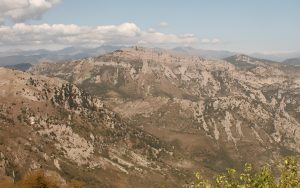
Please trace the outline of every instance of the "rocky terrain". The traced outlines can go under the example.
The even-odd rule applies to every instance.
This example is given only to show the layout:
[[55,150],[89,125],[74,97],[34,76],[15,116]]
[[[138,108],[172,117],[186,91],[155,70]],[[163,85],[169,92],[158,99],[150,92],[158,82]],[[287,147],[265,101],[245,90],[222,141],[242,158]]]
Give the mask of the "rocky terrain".
[[95,58],[90,58],[67,62],[62,64],[40,64],[34,67],[30,71],[35,74],[41,74],[53,77],[58,77],[71,82],[93,94],[99,96],[109,108],[119,114],[124,121],[149,133],[154,135],[164,141],[173,143],[175,149],[180,151],[185,156],[178,156],[179,162],[173,165],[192,171],[197,164],[207,167],[213,172],[222,171],[227,167],[239,168],[244,162],[254,162],[258,166],[264,162],[275,163],[277,159],[285,155],[290,154],[298,156],[300,149],[300,68],[296,66],[284,66],[279,63],[254,58],[244,55],[237,55],[221,60],[214,60],[182,54],[178,55],[162,50],[135,47],[120,50]]
[[14,70],[0,68],[0,176],[6,175],[18,179],[31,169],[42,168],[60,177],[63,182],[70,179],[76,179],[87,183],[88,187],[134,187],[158,187],[162,181],[172,186],[188,177],[184,171],[171,165],[179,160],[174,157],[176,152],[172,144],[161,141],[156,137],[136,127],[130,126],[121,120],[117,114],[108,109],[100,99],[89,95],[74,85],[56,78],[50,78],[43,76],[37,76]]
[[276,62],[253,58],[245,55],[235,55],[222,60],[211,59],[176,53],[165,50],[134,47],[120,50],[93,58],[88,58],[61,63],[42,63],[34,66],[26,73],[1,68],[0,80],[2,112],[1,119],[1,132],[2,172],[14,177],[28,169],[41,165],[57,172],[65,179],[77,177],[90,182],[90,186],[102,185],[114,187],[138,187],[143,183],[143,187],[159,187],[159,182],[179,188],[197,170],[204,171],[207,178],[217,172],[222,172],[228,167],[240,168],[246,162],[252,162],[257,167],[265,163],[277,163],[279,158],[286,155],[299,156],[300,148],[300,67],[283,65]]

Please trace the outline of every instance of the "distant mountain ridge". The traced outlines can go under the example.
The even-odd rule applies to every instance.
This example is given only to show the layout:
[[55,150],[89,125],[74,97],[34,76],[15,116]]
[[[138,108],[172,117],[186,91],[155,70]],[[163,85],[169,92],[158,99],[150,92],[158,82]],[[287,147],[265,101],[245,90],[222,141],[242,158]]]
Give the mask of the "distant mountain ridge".
[[291,58],[293,59],[288,59],[283,62],[285,64],[289,65],[293,65],[300,66],[300,58]]
[[26,71],[30,69],[33,65],[29,63],[20,63],[22,64],[8,65],[4,67],[6,68],[13,69],[22,71]]
[[97,56],[114,51],[123,47],[119,46],[99,46],[101,47],[93,48],[84,48],[70,47],[59,50],[53,51],[42,49],[41,50],[23,51],[17,50],[19,51],[15,51],[4,53],[0,53],[0,66],[3,66],[19,64],[25,64],[29,63],[31,64],[35,64],[43,62],[62,62],[70,60],[81,59],[81,58]]
[[206,58],[221,59],[226,58],[230,56],[235,55],[236,53],[228,51],[209,50],[198,49],[190,47],[175,47],[177,48],[173,48],[171,51],[181,54],[186,54],[190,55],[199,56]]
[[[123,46],[111,46],[107,45],[94,48],[73,47],[69,47],[59,50],[52,51],[43,49],[37,50],[26,51],[18,50],[13,50],[5,52],[0,52],[0,66],[20,64],[26,63],[35,64],[43,62],[61,62],[73,60],[80,59],[87,57],[94,57],[108,53],[125,47]],[[204,58],[217,59],[222,59],[239,54],[240,53],[223,50],[211,50],[199,49],[191,47],[175,47],[177,48],[167,49],[157,48],[157,50],[166,50],[170,52],[175,54],[199,56]],[[262,53],[258,53],[248,54],[250,56],[261,59],[268,59],[266,60],[281,62],[287,59],[296,58],[300,58],[300,53],[295,52],[291,53],[277,54],[273,54],[267,55]]]
[[253,57],[243,54],[236,54],[236,55],[228,57],[223,60],[225,60],[236,66],[237,68],[246,70],[248,69],[255,68],[256,66],[273,65],[271,66],[278,65],[278,66],[282,65],[281,63],[274,61],[263,59],[261,59]]
[[300,58],[300,51],[296,51],[296,52],[277,53],[272,53],[268,54],[264,53],[254,53],[248,54],[251,56],[262,59],[266,59],[279,62],[283,62],[288,59],[296,58]]

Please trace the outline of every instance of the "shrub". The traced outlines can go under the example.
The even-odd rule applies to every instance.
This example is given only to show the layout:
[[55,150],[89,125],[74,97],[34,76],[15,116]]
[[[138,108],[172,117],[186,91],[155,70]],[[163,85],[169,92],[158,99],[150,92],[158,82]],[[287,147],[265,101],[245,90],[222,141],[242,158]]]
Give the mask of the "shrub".
[[195,172],[195,179],[193,183],[187,187],[192,188],[300,188],[300,177],[298,176],[297,169],[298,169],[297,160],[293,157],[286,157],[281,164],[280,169],[280,176],[276,179],[269,166],[265,166],[256,172],[254,172],[251,164],[245,164],[243,172],[239,173],[234,169],[228,169],[226,173],[221,175],[216,176],[213,182],[211,182],[202,177],[199,172]]
[[0,178],[0,188],[85,188],[85,184],[81,182],[76,180],[72,180],[66,184],[65,185],[61,185],[61,183],[57,177],[49,175],[46,175],[44,171],[42,170],[35,170],[30,172],[26,175],[19,181],[15,183],[14,182],[10,177],[4,177]]
[[82,182],[76,180],[72,180],[64,186],[62,187],[65,188],[85,188],[85,184]]
[[47,176],[43,170],[35,170],[24,176],[22,180],[16,183],[16,187],[19,188],[59,188],[59,182],[57,178],[52,176]]
[[3,188],[13,188],[14,187],[14,183],[12,178],[5,176],[3,177],[1,177],[0,180],[0,187]]

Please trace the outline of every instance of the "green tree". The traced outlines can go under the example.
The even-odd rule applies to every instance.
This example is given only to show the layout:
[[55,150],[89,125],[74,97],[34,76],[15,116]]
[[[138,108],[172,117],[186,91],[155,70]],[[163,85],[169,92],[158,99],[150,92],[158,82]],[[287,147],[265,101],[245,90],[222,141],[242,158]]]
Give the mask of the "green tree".
[[286,157],[283,161],[279,167],[280,169],[280,175],[277,179],[268,165],[264,166],[259,170],[256,173],[254,172],[251,164],[245,164],[244,169],[240,174],[234,169],[227,169],[227,172],[224,174],[217,175],[213,183],[210,182],[201,176],[199,172],[195,173],[195,179],[193,183],[188,188],[300,188],[300,178],[297,171],[298,169],[297,160],[293,157]]

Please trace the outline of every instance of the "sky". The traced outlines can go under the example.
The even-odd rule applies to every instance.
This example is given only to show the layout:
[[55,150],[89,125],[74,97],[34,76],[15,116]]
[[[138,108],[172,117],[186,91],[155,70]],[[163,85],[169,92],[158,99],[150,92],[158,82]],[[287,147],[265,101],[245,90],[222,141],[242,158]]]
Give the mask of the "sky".
[[102,45],[138,45],[152,47],[163,47],[170,48],[180,46],[190,46],[203,49],[224,50],[247,53],[257,52],[262,53],[276,53],[300,51],[300,0],[294,0],[175,0],[46,0],[0,0],[0,50],[8,50],[16,48],[24,50],[41,48],[56,49],[68,46],[83,47],[94,47]]

